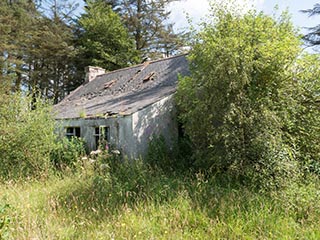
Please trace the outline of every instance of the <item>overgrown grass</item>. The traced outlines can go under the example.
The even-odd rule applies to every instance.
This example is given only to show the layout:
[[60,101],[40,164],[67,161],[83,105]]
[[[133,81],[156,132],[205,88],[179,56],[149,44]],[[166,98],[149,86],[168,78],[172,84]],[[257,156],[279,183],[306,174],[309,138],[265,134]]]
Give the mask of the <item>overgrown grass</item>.
[[138,161],[135,163],[113,164],[107,168],[94,171],[92,166],[84,166],[80,174],[65,174],[61,177],[52,177],[44,181],[37,180],[26,182],[8,182],[0,184],[0,206],[6,206],[4,210],[0,212],[0,223],[3,218],[6,224],[0,229],[0,236],[10,239],[222,239],[320,239],[320,189],[319,180],[312,179],[306,184],[291,186],[285,190],[263,194],[219,177],[213,177],[200,172],[187,172],[183,173],[165,172],[160,169],[151,168]]

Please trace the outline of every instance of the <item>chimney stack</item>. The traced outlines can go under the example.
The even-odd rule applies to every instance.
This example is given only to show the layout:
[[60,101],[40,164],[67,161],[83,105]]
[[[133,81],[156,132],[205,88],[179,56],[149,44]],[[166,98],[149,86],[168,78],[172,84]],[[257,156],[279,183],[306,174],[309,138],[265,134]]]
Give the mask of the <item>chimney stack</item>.
[[85,83],[87,83],[91,81],[97,77],[98,76],[106,73],[106,70],[102,68],[99,67],[89,66],[85,68],[85,72],[86,74],[85,79]]

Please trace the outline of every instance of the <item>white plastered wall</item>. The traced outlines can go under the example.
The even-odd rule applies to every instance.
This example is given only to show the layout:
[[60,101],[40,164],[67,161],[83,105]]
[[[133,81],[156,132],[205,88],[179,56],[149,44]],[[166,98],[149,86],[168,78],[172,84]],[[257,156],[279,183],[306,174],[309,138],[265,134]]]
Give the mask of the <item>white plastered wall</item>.
[[149,106],[133,114],[132,116],[133,142],[135,143],[136,147],[134,154],[134,157],[142,156],[146,153],[148,146],[150,140],[155,136],[163,135],[170,148],[172,142],[176,140],[178,136],[178,128],[176,118],[176,111],[174,103],[174,95],[172,94]]
[[87,142],[88,151],[95,150],[95,127],[102,126],[106,126],[110,127],[110,144],[116,149],[120,150],[121,153],[131,158],[137,158],[144,155],[147,150],[149,142],[154,136],[162,135],[166,140],[166,141],[170,147],[171,143],[177,139],[178,135],[178,130],[176,118],[176,111],[174,105],[174,96],[170,95],[136,112],[131,115],[106,118],[87,119],[83,118],[66,120],[58,120],[59,130],[62,135],[65,131],[66,127],[81,127],[81,137]]

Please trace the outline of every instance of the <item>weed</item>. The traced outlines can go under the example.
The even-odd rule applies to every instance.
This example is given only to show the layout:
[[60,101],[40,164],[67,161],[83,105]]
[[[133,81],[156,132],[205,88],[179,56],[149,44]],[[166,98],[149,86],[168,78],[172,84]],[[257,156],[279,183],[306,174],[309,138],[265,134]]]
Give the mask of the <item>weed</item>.
[[7,213],[8,208],[10,208],[10,205],[8,204],[2,204],[4,205],[0,205],[0,240],[9,238],[8,237],[8,232],[10,221],[11,220]]
[[211,175],[204,171],[196,173],[192,170],[178,173],[150,167],[139,160],[135,162],[124,162],[120,164],[115,161],[110,161],[105,172],[97,171],[91,171],[76,173],[59,177],[53,176],[44,181],[35,180],[28,182],[9,182],[0,184],[0,192],[6,196],[5,203],[16,208],[6,207],[4,216],[6,220],[6,234],[11,239],[134,239],[237,239],[316,239],[320,237],[318,226],[320,223],[319,180],[315,179],[308,181],[309,184],[293,185],[285,190],[271,192],[262,194],[248,187],[226,178]]

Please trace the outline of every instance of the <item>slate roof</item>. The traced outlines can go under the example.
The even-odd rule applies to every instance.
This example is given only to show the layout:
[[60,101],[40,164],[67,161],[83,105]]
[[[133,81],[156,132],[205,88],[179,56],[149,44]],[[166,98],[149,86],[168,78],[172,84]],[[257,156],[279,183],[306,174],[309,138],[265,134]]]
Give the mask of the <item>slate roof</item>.
[[93,80],[79,87],[71,93],[61,102],[54,106],[55,119],[73,119],[83,117],[92,118],[100,116],[105,116],[117,114],[125,115],[129,115],[176,92],[178,78],[178,74],[185,76],[190,74],[186,55],[182,55],[149,62],[122,69],[117,70],[98,76]]

